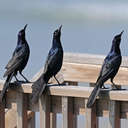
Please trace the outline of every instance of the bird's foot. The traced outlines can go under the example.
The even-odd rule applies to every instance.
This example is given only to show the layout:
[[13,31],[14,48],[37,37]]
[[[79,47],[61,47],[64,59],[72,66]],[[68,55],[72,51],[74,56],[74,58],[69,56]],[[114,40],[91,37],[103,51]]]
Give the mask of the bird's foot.
[[112,90],[122,90],[120,86],[119,88],[117,85],[112,82],[112,86],[113,86]]
[[61,86],[60,82],[59,84],[58,82],[58,86]]
[[64,86],[68,85],[64,82],[56,84],[59,86]]
[[24,82],[19,81],[15,81],[9,84],[9,88],[11,88],[12,89],[17,87],[23,83]]
[[62,83],[60,84],[50,84],[47,86],[66,86],[66,83]]
[[103,86],[102,89],[110,89],[107,87]]
[[26,81],[20,80],[16,81],[13,82],[19,84],[26,83]]
[[113,81],[113,79],[111,79],[113,89],[112,87],[112,90],[127,90],[125,89],[121,89],[121,86],[117,86]]
[[59,86],[65,86],[67,84],[64,83],[60,83],[62,84],[56,84]]
[[116,86],[115,86],[111,89],[114,90],[120,90],[122,89]]
[[112,88],[112,90],[121,90],[119,91],[123,90],[121,91],[126,90],[128,89],[124,89],[117,87],[116,88]]
[[19,81],[15,81],[15,83],[21,83],[19,84],[26,83],[34,83],[32,82],[27,80],[23,81],[24,80],[17,80]]
[[28,80],[26,80],[25,83],[34,83]]

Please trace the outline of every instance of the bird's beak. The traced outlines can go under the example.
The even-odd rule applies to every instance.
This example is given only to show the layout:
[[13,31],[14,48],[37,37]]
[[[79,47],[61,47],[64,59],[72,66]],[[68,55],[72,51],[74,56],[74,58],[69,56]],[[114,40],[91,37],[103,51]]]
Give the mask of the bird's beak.
[[26,24],[24,28],[24,32],[26,30],[27,24]]
[[122,35],[124,31],[124,30],[118,35],[122,36]]
[[62,25],[59,27],[59,31],[61,31]]

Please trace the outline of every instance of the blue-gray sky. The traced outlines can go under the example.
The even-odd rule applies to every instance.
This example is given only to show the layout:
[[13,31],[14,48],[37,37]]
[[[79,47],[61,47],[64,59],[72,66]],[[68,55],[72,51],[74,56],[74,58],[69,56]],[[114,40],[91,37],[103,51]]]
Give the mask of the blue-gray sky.
[[1,60],[0,65],[0,76],[3,80],[3,74],[5,70],[4,68],[11,56],[14,49],[16,45],[17,39],[17,34],[19,30],[23,28],[26,23],[29,25],[26,31],[26,37],[28,42],[30,46],[31,53],[28,65],[27,66],[24,71],[24,74],[30,79],[44,64],[48,51],[51,46],[52,40],[52,34],[55,29],[61,24],[63,25],[62,32],[62,36],[61,38],[63,47],[65,52],[75,52],[97,54],[107,54],[110,49],[112,39],[114,35],[119,33],[123,30],[125,31],[122,37],[122,41],[121,46],[122,54],[126,56],[128,55],[128,35],[128,0],[118,0],[114,1],[110,0],[100,0],[96,1],[92,0],[60,0],[16,0],[0,0],[0,40],[1,44],[0,51],[0,56]]

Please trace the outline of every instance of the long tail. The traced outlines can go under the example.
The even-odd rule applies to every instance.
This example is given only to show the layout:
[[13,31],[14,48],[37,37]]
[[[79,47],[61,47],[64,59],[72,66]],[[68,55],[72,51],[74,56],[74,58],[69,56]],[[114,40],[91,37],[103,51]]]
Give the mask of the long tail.
[[87,104],[87,107],[90,108],[92,107],[95,101],[97,96],[99,95],[100,89],[102,87],[103,83],[96,83],[96,86],[93,90],[90,96],[89,97]]
[[13,74],[13,73],[9,75],[8,76],[5,82],[2,90],[0,96],[0,102],[3,102],[6,92],[9,86],[10,81],[12,80]]
[[31,103],[34,104],[38,102],[39,98],[42,94],[44,91],[47,84],[47,83],[44,79],[44,74],[42,74],[40,78],[35,82],[34,83],[32,86],[32,90]]

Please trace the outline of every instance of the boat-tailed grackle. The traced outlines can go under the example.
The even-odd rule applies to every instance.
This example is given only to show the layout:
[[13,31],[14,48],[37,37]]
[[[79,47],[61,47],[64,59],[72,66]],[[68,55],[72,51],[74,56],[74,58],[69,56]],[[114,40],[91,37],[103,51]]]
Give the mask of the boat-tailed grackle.
[[39,98],[43,92],[49,80],[53,75],[59,85],[59,81],[56,79],[56,75],[60,70],[62,66],[63,60],[63,50],[60,39],[61,35],[61,31],[62,25],[58,29],[54,31],[53,36],[52,47],[49,52],[45,63],[44,70],[43,74],[41,75],[37,81],[36,80],[32,86],[32,95],[31,100],[32,104],[37,102]]
[[120,34],[115,36],[112,42],[112,46],[110,51],[106,58],[105,59],[103,64],[98,78],[95,85],[96,86],[93,90],[90,96],[89,97],[87,104],[88,109],[89,108],[92,107],[95,101],[97,96],[99,95],[100,89],[104,86],[104,82],[108,80],[109,78],[111,81],[112,85],[113,85],[117,88],[115,89],[119,89],[113,81],[114,78],[118,71],[122,61],[122,58],[120,48],[121,37],[123,33],[123,30]]
[[19,71],[20,75],[24,78],[26,82],[28,82],[27,78],[22,74],[22,72],[26,65],[28,61],[30,52],[29,46],[26,40],[25,36],[25,32],[27,25],[27,23],[24,28],[25,29],[20,30],[18,34],[17,46],[16,47],[13,53],[12,57],[9,61],[5,68],[6,70],[5,74],[4,72],[4,77],[8,77],[7,78],[4,84],[3,89],[0,95],[0,98],[1,102],[2,102],[5,95],[6,91],[9,86],[10,81],[11,81],[13,76],[15,77],[17,81],[19,81],[16,76],[18,71]]

